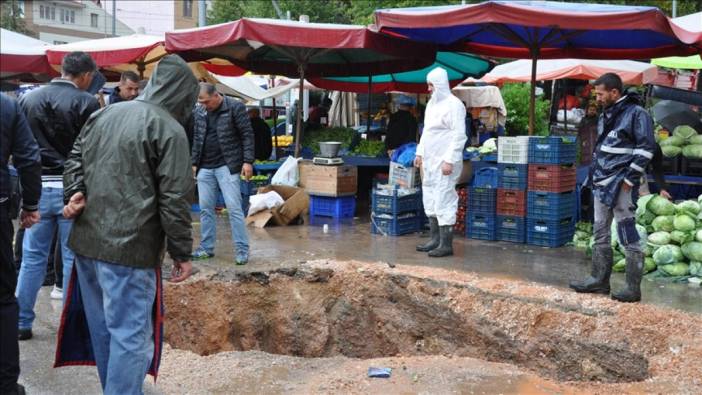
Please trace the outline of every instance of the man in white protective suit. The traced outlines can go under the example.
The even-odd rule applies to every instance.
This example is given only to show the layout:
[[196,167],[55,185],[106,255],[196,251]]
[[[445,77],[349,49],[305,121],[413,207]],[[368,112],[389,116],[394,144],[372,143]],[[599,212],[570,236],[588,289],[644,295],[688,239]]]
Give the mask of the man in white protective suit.
[[430,240],[426,243],[417,246],[417,251],[428,252],[429,257],[442,257],[452,255],[453,228],[456,221],[458,195],[455,189],[457,180],[462,170],[462,154],[466,142],[465,125],[466,110],[464,104],[451,93],[447,73],[443,68],[435,68],[427,76],[431,98],[426,107],[423,132],[416,151],[415,166],[423,170],[422,184],[424,209],[430,224]]

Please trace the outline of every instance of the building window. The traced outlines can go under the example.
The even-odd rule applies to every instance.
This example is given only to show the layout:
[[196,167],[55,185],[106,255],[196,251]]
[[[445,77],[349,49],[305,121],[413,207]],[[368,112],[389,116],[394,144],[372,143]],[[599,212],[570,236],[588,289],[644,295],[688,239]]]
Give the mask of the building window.
[[54,45],[67,44],[67,42],[63,41],[54,40],[53,43]]
[[183,0],[183,17],[192,17],[193,4],[193,0]]
[[55,7],[50,7],[50,12],[51,10],[50,15],[51,13],[50,18],[52,20],[56,20],[55,9],[56,11]]
[[43,5],[40,5],[40,18],[43,19],[45,18],[45,14],[44,7]]
[[65,13],[64,9],[60,9],[60,22],[63,23],[64,23],[67,18],[65,18]]
[[75,11],[70,11],[70,22],[73,24],[75,24]]
[[98,14],[91,13],[91,27],[96,28],[98,27]]
[[19,0],[18,2],[18,6],[20,10],[21,16],[22,17],[24,17],[25,13],[25,7],[24,0]]

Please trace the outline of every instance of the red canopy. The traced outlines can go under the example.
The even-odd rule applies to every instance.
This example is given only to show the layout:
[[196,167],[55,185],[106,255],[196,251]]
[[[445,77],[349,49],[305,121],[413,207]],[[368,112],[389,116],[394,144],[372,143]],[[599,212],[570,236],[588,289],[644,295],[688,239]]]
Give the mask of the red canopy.
[[11,31],[4,29],[0,29],[0,76],[5,78],[40,74],[46,77],[58,75],[50,66],[46,57],[46,50],[49,46],[48,43]]

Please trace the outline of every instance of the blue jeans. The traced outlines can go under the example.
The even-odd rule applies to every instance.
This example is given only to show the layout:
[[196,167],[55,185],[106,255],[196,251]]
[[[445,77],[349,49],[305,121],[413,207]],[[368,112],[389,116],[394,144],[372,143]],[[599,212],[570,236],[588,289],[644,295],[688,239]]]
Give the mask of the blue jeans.
[[76,269],[96,363],[104,394],[142,394],[142,386],[154,354],[154,343],[153,310],[157,287],[156,270],[129,267],[88,258],[78,255],[76,261]]
[[199,169],[197,176],[201,223],[201,248],[210,254],[214,253],[216,237],[216,229],[215,206],[217,199],[218,186],[222,191],[229,216],[234,248],[236,256],[242,258],[248,258],[249,246],[248,234],[245,225],[241,199],[240,174],[230,174],[228,167],[224,166],[216,169]]
[[38,292],[42,285],[45,277],[47,267],[48,257],[56,228],[58,225],[58,238],[63,260],[63,288],[67,290],[67,284],[70,278],[74,257],[73,253],[68,246],[68,239],[73,222],[63,217],[63,188],[42,188],[42,192],[39,205],[39,212],[41,216],[40,222],[25,231],[23,242],[23,254],[16,292],[18,302],[20,310],[19,315],[19,329],[31,329],[35,318],[34,308]]

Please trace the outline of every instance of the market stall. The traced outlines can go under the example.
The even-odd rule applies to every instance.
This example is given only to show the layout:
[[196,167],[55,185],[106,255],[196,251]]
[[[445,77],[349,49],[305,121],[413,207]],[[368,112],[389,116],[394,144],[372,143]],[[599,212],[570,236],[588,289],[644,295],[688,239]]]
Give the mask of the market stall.
[[58,73],[50,65],[46,57],[46,50],[51,44],[15,32],[4,29],[0,29],[0,78],[5,79],[12,78],[33,81],[46,81],[53,77],[58,76]]

